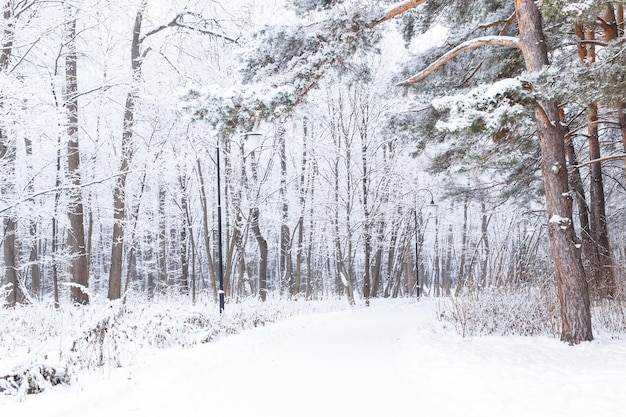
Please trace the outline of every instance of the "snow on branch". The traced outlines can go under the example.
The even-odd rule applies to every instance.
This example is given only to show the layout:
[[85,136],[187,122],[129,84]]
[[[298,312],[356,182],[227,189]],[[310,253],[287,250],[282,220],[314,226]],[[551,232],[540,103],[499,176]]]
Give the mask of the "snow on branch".
[[462,43],[443,55],[434,62],[415,75],[397,84],[397,86],[409,86],[414,84],[423,80],[436,71],[442,66],[460,54],[466,51],[487,46],[502,46],[520,49],[519,39],[515,37],[503,36],[486,36],[476,38]]
[[[161,25],[151,30],[142,36],[140,42],[153,35],[165,29],[173,27],[177,27],[195,31],[202,34],[213,36],[232,43],[237,43],[237,41],[225,35],[201,27],[201,25],[207,26],[207,21],[198,14],[186,11],[176,15],[170,22]],[[183,21],[186,16],[191,16],[200,19],[199,21],[194,24],[189,24]]]
[[371,29],[402,14],[409,10],[427,2],[427,0],[409,0],[396,5],[385,12],[383,16],[371,22],[368,26]]

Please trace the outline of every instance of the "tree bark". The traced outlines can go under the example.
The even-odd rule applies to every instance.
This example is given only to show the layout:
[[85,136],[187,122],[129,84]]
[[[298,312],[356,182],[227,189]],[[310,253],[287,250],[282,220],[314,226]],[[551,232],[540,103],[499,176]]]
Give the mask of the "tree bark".
[[111,267],[109,277],[108,299],[112,300],[119,299],[121,295],[123,258],[125,233],[126,205],[126,181],[133,154],[133,130],[135,122],[135,107],[138,85],[141,75],[141,31],[143,16],[147,1],[143,0],[135,18],[131,48],[131,59],[132,79],[130,89],[127,94],[123,121],[122,146],[120,169],[114,185],[113,196],[114,200],[113,215],[114,219],[111,254]]
[[[598,108],[596,103],[589,101],[586,105],[587,135],[589,148],[590,162],[590,207],[589,226],[592,239],[595,261],[590,279],[592,293],[599,298],[613,298],[617,290],[613,259],[608,232],[608,227],[606,219],[606,210],[601,157],[598,127]],[[605,38],[607,42],[617,36],[617,27],[613,8],[609,3],[606,7],[605,20],[603,26],[605,30]],[[592,41],[578,46],[578,55],[583,65],[592,65],[596,60],[595,46]],[[595,34],[593,29],[577,24],[574,31],[581,40],[595,41]]]
[[[555,270],[558,293],[561,309],[562,327],[561,340],[573,344],[593,340],[591,323],[589,295],[585,274],[572,223],[572,202],[568,189],[568,177],[565,160],[564,129],[560,122],[558,108],[554,102],[538,101],[535,110],[535,117],[542,159],[541,169],[546,198],[546,205],[549,223],[548,227],[551,249],[551,255]],[[520,46],[528,71],[532,73],[540,71],[549,64],[547,49],[543,34],[541,16],[533,0],[514,0],[520,36]]]
[[[17,218],[14,210],[9,210],[3,220],[4,231],[2,243],[3,249],[6,282],[11,285],[6,303],[8,307],[12,307],[25,301],[25,296],[23,292],[17,267],[17,246],[16,242]],[[12,2],[6,1],[3,6],[3,13],[4,27],[2,45],[0,52],[0,72],[4,74],[8,71],[10,60],[12,56],[15,31],[15,17]],[[16,146],[7,136],[7,130],[4,125],[0,125],[0,161],[4,163],[11,172],[15,169]],[[7,178],[3,183],[1,191],[3,196],[8,196],[12,191],[11,178]],[[5,103],[0,91],[0,110],[4,110]]]
[[258,204],[258,196],[260,192],[260,187],[258,171],[258,163],[255,150],[253,149],[250,154],[251,160],[251,167],[252,179],[255,189],[256,194],[253,198],[254,203],[250,213],[250,221],[252,230],[258,245],[259,253],[258,290],[261,301],[265,302],[267,298],[267,275],[268,253],[268,245],[260,230],[259,221],[260,214]]
[[70,224],[68,232],[68,241],[70,252],[70,272],[72,285],[71,290],[71,300],[77,304],[89,304],[89,294],[87,290],[89,285],[89,267],[85,243],[84,214],[81,186],[80,159],[80,154],[78,134],[78,111],[77,54],[75,41],[76,31],[76,11],[72,9],[70,5],[66,3],[67,13],[69,19],[66,24],[66,43],[67,53],[65,59],[66,77],[65,96],[65,106],[67,114],[68,154],[67,159],[69,180],[73,186],[69,193],[68,215]]
[[279,126],[276,137],[280,160],[280,187],[281,209],[280,246],[280,258],[279,265],[280,269],[281,289],[283,293],[288,295],[293,293],[294,289],[293,274],[293,267],[291,259],[291,238],[289,224],[289,205],[287,195],[287,161],[285,137],[286,132],[284,126]]
[[201,167],[201,162],[198,158],[196,162],[197,173],[200,185],[199,189],[203,218],[203,229],[205,249],[207,258],[207,262],[209,266],[210,282],[214,300],[217,300],[218,295],[217,290],[217,280],[211,248],[207,201],[205,182]]

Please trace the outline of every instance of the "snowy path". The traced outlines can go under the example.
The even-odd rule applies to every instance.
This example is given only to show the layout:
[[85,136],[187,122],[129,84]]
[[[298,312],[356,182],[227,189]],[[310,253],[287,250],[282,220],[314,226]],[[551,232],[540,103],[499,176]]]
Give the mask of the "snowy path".
[[158,351],[137,359],[135,366],[98,372],[82,377],[74,386],[58,388],[19,403],[0,398],[0,416],[18,415],[29,417],[102,417],[285,416],[481,416],[509,417],[514,416],[626,416],[626,342],[601,339],[575,348],[547,338],[494,337],[463,340],[435,320],[433,303],[422,303],[384,304],[341,312],[294,318],[191,349]]

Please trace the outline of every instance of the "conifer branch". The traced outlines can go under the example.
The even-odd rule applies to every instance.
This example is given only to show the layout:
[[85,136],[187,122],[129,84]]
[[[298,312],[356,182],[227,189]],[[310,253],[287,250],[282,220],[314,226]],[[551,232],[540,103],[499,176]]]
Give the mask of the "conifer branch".
[[381,17],[369,23],[368,28],[373,28],[400,15],[405,12],[427,2],[427,0],[408,0],[410,1],[405,1],[395,6],[390,9]]
[[503,36],[487,36],[485,37],[479,37],[462,43],[443,55],[424,69],[413,76],[397,84],[397,86],[409,86],[414,84],[423,80],[436,71],[443,65],[462,53],[466,51],[487,46],[502,46],[520,49],[519,39],[515,37]]

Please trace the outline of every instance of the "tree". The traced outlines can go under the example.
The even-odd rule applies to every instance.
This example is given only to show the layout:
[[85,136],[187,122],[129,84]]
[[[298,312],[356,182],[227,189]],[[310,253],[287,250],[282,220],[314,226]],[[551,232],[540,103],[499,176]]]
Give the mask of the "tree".
[[142,78],[142,65],[146,57],[152,49],[143,45],[147,39],[169,28],[179,28],[225,40],[231,43],[235,40],[211,30],[203,28],[204,19],[200,19],[193,24],[189,24],[185,21],[186,17],[191,16],[197,18],[197,14],[187,10],[179,13],[170,21],[144,32],[142,30],[143,20],[147,7],[147,1],[143,0],[140,5],[135,17],[131,47],[131,63],[132,77],[126,97],[124,109],[120,163],[113,192],[114,204],[114,220],[111,253],[111,267],[109,277],[109,288],[108,297],[112,300],[120,298],[121,294],[122,270],[124,251],[126,210],[126,184],[129,172],[131,168],[135,149],[134,139],[135,117],[136,109]]
[[78,135],[79,128],[78,119],[79,104],[78,99],[79,94],[77,78],[77,55],[75,39],[77,35],[76,30],[76,10],[69,4],[65,3],[67,19],[66,26],[66,44],[67,52],[65,56],[65,76],[66,80],[64,101],[67,114],[67,124],[68,146],[67,155],[68,173],[71,183],[74,187],[69,192],[68,216],[70,221],[70,228],[68,232],[68,241],[70,249],[71,263],[70,269],[72,286],[71,291],[72,302],[79,304],[87,304],[89,300],[88,288],[89,284],[89,271],[88,258],[86,252],[80,166],[80,153]]
[[[515,0],[514,4],[519,36],[494,36],[471,39],[461,43],[434,61],[423,70],[401,82],[399,86],[410,86],[420,82],[457,56],[467,51],[488,46],[512,47],[520,50],[530,77],[529,88],[534,90],[529,96],[534,108],[534,116],[542,159],[541,168],[545,193],[551,250],[560,302],[563,325],[561,339],[572,344],[592,339],[589,296],[585,274],[572,222],[572,204],[568,188],[568,178],[566,166],[564,142],[566,132],[560,122],[558,105],[553,99],[547,98],[548,91],[543,91],[541,86],[533,84],[532,79],[550,64],[549,60],[540,12],[532,0]],[[355,13],[350,27],[342,26],[344,21],[335,16],[319,26],[331,25],[333,34],[342,31],[351,36],[350,46],[368,40],[366,32],[427,2],[427,0],[412,0],[403,2],[381,14],[378,18],[365,21],[362,14]],[[278,66],[271,60],[258,59],[250,62],[270,71],[260,71],[261,75],[275,74],[285,67],[289,72],[297,55],[295,46],[306,45],[311,55],[329,50],[341,50],[348,42],[339,36],[327,37],[316,43],[305,43],[306,35],[298,34],[299,38],[289,42],[287,52],[273,56],[282,56],[287,61]],[[315,84],[315,80],[323,75],[326,66],[336,65],[341,61],[332,51],[315,60],[315,73],[307,72],[309,82],[297,92],[305,95]],[[304,72],[288,74],[296,83],[303,79]],[[324,47],[330,42],[338,48]]]
[[[25,287],[19,272],[18,263],[19,254],[17,240],[18,219],[15,209],[11,209],[4,215],[3,224],[3,237],[2,241],[5,275],[10,287],[7,302],[7,306],[14,306],[26,300]],[[2,21],[3,25],[2,41],[0,47],[0,73],[8,76],[13,56],[16,26],[21,16],[32,7],[35,1],[6,1],[2,3]],[[14,139],[10,138],[8,130],[3,120],[0,124],[0,161],[11,172],[10,177],[14,177],[15,172],[16,144]],[[8,181],[2,181],[1,193],[6,196],[12,193],[12,179],[8,177]],[[0,110],[5,111],[7,98],[3,92],[0,96]]]

